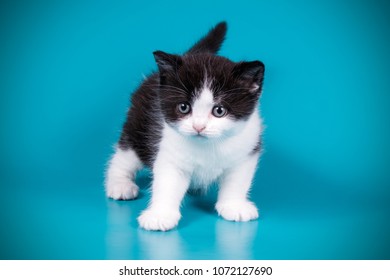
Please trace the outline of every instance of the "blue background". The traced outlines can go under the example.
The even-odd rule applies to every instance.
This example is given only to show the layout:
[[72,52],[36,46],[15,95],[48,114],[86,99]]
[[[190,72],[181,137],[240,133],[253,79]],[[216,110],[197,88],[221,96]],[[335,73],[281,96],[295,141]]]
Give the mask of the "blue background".
[[[182,1],[2,1],[0,9],[1,34],[0,57],[0,224],[0,258],[5,259],[390,259],[390,135],[389,130],[390,110],[390,10],[387,1]],[[178,228],[169,232],[147,232],[138,228],[136,217],[146,206],[150,194],[147,188],[150,182],[147,172],[141,173],[137,180],[142,189],[140,198],[130,202],[119,202],[106,199],[104,195],[103,176],[106,162],[119,135],[129,101],[129,96],[145,75],[156,69],[152,54],[157,49],[174,53],[184,52],[221,19],[229,23],[228,37],[220,53],[235,61],[260,59],[266,64],[266,75],[261,107],[267,127],[264,137],[265,149],[254,183],[252,197],[261,209],[261,219],[243,224],[224,221],[214,213],[215,190],[204,197],[188,196],[183,207],[183,218]]]

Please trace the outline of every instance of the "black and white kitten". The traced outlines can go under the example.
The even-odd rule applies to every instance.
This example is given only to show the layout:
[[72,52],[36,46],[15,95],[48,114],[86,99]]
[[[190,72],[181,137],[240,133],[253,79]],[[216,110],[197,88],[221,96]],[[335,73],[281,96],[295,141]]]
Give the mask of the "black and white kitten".
[[219,215],[229,221],[247,221],[258,218],[257,207],[247,198],[260,154],[260,138],[262,131],[262,121],[259,115],[258,104],[263,82],[264,66],[261,61],[243,62],[235,63],[225,58],[216,55],[225,37],[227,26],[222,21],[182,56],[157,51],[153,53],[159,70],[146,79],[133,95],[131,105],[115,153],[110,161],[106,176],[106,192],[108,197],[119,200],[133,199],[137,197],[139,189],[134,182],[136,172],[144,166],[150,167],[153,173],[152,196],[148,208],[139,216],[138,221],[141,227],[148,230],[169,230],[175,227],[181,218],[180,206],[184,196],[189,188],[205,188],[215,181],[219,184],[218,200],[215,207]]

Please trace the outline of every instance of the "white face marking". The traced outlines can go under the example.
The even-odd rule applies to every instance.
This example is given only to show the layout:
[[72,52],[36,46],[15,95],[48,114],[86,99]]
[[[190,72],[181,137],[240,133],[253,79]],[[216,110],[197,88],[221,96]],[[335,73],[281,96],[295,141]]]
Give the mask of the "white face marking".
[[232,134],[236,134],[243,126],[244,121],[235,121],[227,116],[219,118],[214,116],[212,113],[214,106],[219,104],[214,103],[214,96],[209,83],[205,82],[203,87],[200,91],[198,98],[192,104],[191,112],[188,116],[177,123],[176,128],[182,135],[193,137],[194,139],[198,139],[219,138],[223,136],[228,136]]
[[200,130],[204,130],[207,126],[210,118],[212,117],[211,112],[214,105],[213,97],[213,93],[212,92],[208,87],[204,87],[202,90],[198,99],[196,99],[192,107],[192,121],[195,132],[197,132]]

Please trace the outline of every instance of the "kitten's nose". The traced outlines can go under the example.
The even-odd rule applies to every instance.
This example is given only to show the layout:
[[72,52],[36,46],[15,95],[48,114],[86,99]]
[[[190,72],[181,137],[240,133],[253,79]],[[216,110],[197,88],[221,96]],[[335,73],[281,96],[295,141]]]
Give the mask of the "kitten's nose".
[[198,133],[202,132],[205,128],[205,125],[203,124],[193,124],[193,126],[194,130],[198,132]]

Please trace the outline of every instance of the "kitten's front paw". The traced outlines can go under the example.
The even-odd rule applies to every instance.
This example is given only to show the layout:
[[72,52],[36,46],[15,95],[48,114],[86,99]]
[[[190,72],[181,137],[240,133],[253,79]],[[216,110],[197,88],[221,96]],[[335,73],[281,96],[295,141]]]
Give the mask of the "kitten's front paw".
[[107,182],[106,187],[106,193],[107,197],[112,198],[116,200],[129,200],[134,199],[138,196],[139,192],[139,190],[138,186],[134,183],[130,181],[126,181],[124,182]]
[[225,219],[231,221],[244,222],[252,220],[257,219],[259,215],[256,207],[253,202],[245,200],[239,200],[237,201],[233,200],[227,201],[217,202],[216,207],[217,213]]
[[180,212],[178,211],[169,211],[158,209],[148,209],[143,211],[141,215],[138,217],[138,221],[141,227],[147,230],[162,231],[166,231],[176,227],[181,217]]

